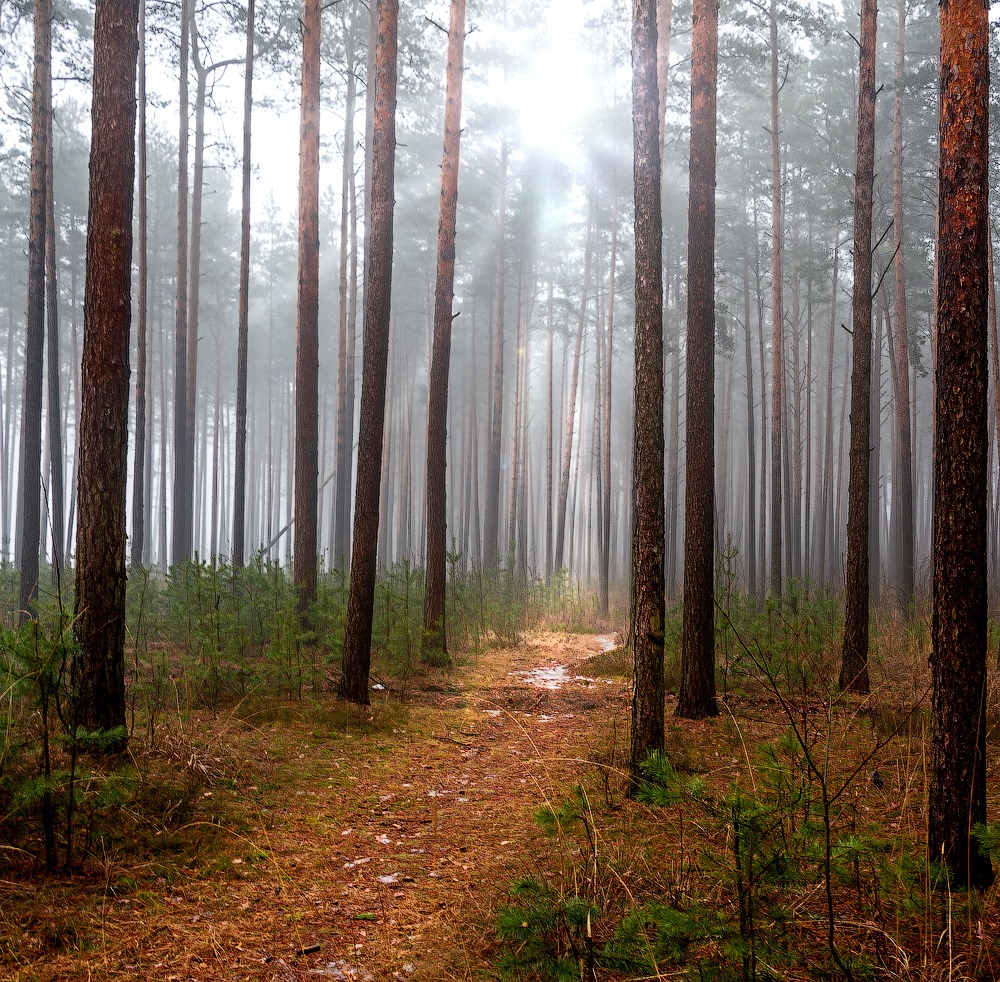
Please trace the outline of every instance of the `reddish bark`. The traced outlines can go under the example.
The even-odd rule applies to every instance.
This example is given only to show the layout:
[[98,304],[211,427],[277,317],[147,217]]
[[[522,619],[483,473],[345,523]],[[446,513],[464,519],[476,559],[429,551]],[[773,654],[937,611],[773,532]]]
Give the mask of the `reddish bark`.
[[379,526],[379,489],[382,459],[389,338],[393,232],[398,0],[379,0],[376,12],[375,55],[370,248],[367,255],[363,367],[352,557],[343,661],[338,697],[359,704],[369,704],[370,650]]
[[676,715],[694,719],[716,714],[714,625],[715,397],[715,190],[716,168],[716,100],[718,53],[718,0],[695,0],[693,9],[689,215],[688,220],[688,380],[686,390],[687,449],[686,470],[684,601],[681,683]]
[[630,765],[632,788],[638,786],[643,760],[664,743],[664,477],[662,293],[662,234],[660,186],[659,113],[656,70],[657,31],[654,0],[633,0],[632,40],[635,233],[635,363],[634,402],[632,594],[631,630],[634,664]]
[[941,5],[941,29],[937,329],[935,416],[932,654],[932,725],[928,845],[930,857],[946,860],[955,884],[984,888],[994,880],[991,862],[970,833],[975,825],[986,821],[987,481],[988,477],[987,391],[988,109],[988,10],[981,0],[948,0]]
[[423,658],[433,664],[442,664],[448,661],[445,614],[447,506],[446,481],[448,388],[454,295],[455,252],[465,27],[465,0],[452,0],[450,16],[438,240],[438,254],[434,309],[434,332],[428,392],[426,491],[426,555]]
[[91,150],[81,391],[79,489],[74,633],[80,648],[72,666],[75,725],[89,731],[117,731],[103,749],[118,749],[125,743],[125,687],[124,683],[126,510],[133,193],[135,162],[135,80],[136,76],[138,0],[97,0],[95,14],[92,118],[94,122]]
[[315,601],[317,585],[318,413],[319,338],[319,180],[321,0],[306,0],[303,21],[303,46],[301,78],[300,156],[299,179],[297,325],[295,404],[294,545],[294,576],[301,615]]

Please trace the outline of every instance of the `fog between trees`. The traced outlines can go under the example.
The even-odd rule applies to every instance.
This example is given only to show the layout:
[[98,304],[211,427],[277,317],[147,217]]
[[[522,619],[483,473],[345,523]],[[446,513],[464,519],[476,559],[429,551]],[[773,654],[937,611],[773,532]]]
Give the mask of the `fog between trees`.
[[[543,576],[557,555],[574,580],[596,585],[601,557],[600,516],[609,505],[611,581],[624,583],[629,556],[633,302],[628,10],[592,4],[578,20],[588,106],[552,104],[553,113],[580,114],[572,135],[554,118],[552,140],[522,125],[515,110],[547,96],[524,86],[546,76],[547,36],[560,14],[508,7],[470,8],[466,62],[448,439],[448,546],[469,567],[494,553]],[[782,291],[774,292],[767,19],[754,5],[725,4],[720,12],[718,227],[716,251],[716,544],[748,588],[764,589],[773,525],[769,442],[782,436],[782,576],[834,587],[842,581],[850,402],[849,295],[853,272],[850,238],[856,78],[855,24],[830,10],[777,7]],[[897,579],[896,406],[900,375],[893,222],[893,97],[898,88],[904,109],[903,256],[906,262],[906,343],[911,423],[916,580],[928,585],[930,510],[930,333],[934,234],[936,23],[933,9],[911,6],[906,28],[907,57],[897,82],[895,9],[880,14],[874,210],[877,356],[873,376],[879,414],[872,546],[873,592]],[[394,271],[378,562],[422,561],[426,388],[432,316],[444,54],[443,11],[402,8]],[[231,551],[239,238],[239,64],[212,73],[207,89],[199,278],[197,368],[191,419],[194,457],[192,551],[204,557]],[[318,543],[325,564],[335,562],[338,324],[342,302],[355,330],[353,412],[360,394],[366,21],[338,7],[324,13],[322,57],[319,482]],[[287,191],[272,195],[256,180],[251,240],[246,547],[288,562],[291,550],[296,234]],[[177,11],[152,5],[147,14],[151,109],[148,136],[148,324],[145,472],[142,476],[143,561],[170,563],[175,458],[176,138]],[[68,80],[89,30],[83,12],[57,8],[54,148],[64,483],[63,535],[72,559],[77,428],[88,117],[84,87]],[[663,180],[664,236],[667,590],[676,596],[683,555],[686,351],[686,230],[690,12],[680,5],[671,11]],[[6,69],[11,117],[4,160],[6,340],[3,363],[2,542],[11,560],[17,540],[27,145],[24,48],[10,47]],[[298,60],[295,12],[272,5],[259,13],[254,154],[284,160],[284,186],[294,183],[297,146],[270,146],[263,101],[295,114]],[[202,63],[242,59],[239,11],[215,8],[195,12]],[[346,48],[349,40],[358,81],[351,135],[346,295],[339,290]],[[784,420],[774,428],[772,323],[776,295],[783,304]],[[604,478],[608,420],[603,408],[611,335],[610,486]],[[495,404],[497,321],[503,307],[502,396]],[[7,21],[14,40],[27,45],[31,21]],[[499,480],[490,474],[495,419],[499,422]],[[52,528],[51,493],[44,496],[46,529]]]

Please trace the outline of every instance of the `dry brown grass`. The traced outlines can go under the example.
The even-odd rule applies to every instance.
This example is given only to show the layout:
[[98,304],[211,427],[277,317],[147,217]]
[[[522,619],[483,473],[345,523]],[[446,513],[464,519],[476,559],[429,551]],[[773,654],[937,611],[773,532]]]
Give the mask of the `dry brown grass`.
[[[116,838],[109,837],[77,875],[42,880],[16,855],[0,866],[0,977],[16,979],[302,980],[311,978],[454,980],[487,978],[499,948],[494,923],[513,880],[531,875],[559,894],[585,893],[602,909],[599,930],[606,939],[620,913],[651,898],[684,905],[699,899],[733,914],[733,894],[717,874],[732,850],[727,825],[692,806],[661,809],[628,802],[623,796],[628,720],[627,657],[602,650],[595,637],[550,632],[527,635],[519,647],[476,654],[451,672],[432,671],[411,680],[405,705],[389,692],[368,710],[345,707],[326,695],[307,702],[246,701],[225,714],[192,716],[157,729],[155,744],[136,738],[131,746],[142,787]],[[696,723],[676,721],[668,700],[666,752],[680,773],[702,775],[711,795],[767,783],[757,746],[779,741],[794,721],[825,772],[836,831],[880,835],[895,865],[915,856],[919,872],[893,885],[869,870],[835,884],[837,942],[843,951],[864,952],[881,978],[928,980],[996,977],[1000,924],[995,889],[979,900],[928,890],[919,870],[925,821],[926,673],[920,631],[885,631],[874,663],[875,692],[866,700],[833,697],[820,681],[779,691],[749,678],[723,702],[721,717]],[[814,877],[786,899],[801,960],[781,977],[814,978],[825,956],[824,898]],[[574,824],[547,839],[531,816],[535,809],[577,795],[588,831]],[[538,688],[524,672],[569,665],[561,689]],[[908,893],[921,903],[911,912],[898,902]],[[991,788],[996,788],[996,755],[990,753]],[[882,788],[869,779],[878,769]]]

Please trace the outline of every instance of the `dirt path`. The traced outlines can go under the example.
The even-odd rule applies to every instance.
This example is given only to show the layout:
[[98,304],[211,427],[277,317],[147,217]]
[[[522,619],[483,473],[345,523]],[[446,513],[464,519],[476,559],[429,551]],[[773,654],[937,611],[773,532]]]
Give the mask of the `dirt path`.
[[490,963],[494,918],[512,880],[545,866],[545,840],[531,818],[533,809],[561,792],[608,747],[608,734],[626,720],[626,693],[621,681],[579,677],[579,664],[612,645],[610,637],[534,633],[517,649],[478,655],[464,668],[411,682],[406,710],[389,700],[372,712],[386,725],[367,737],[324,727],[322,713],[258,728],[257,753],[279,753],[272,766],[273,781],[236,789],[259,804],[231,848],[209,867],[184,869],[149,888],[121,895],[110,889],[82,917],[89,920],[70,950],[21,963],[17,979],[300,980],[318,978],[370,980],[480,979]]

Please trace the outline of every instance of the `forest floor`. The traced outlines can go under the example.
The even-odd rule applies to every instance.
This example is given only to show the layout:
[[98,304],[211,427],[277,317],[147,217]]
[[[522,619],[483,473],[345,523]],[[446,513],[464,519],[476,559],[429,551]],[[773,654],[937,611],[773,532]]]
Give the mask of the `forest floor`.
[[[667,978],[696,963],[729,977],[845,978],[829,946],[829,925],[835,922],[838,957],[866,962],[855,978],[916,979],[1000,979],[1000,888],[969,897],[929,889],[925,847],[928,696],[921,638],[875,666],[871,700],[829,694],[829,666],[815,665],[815,679],[785,686],[737,683],[736,667],[720,669],[721,716],[695,723],[673,719],[674,695],[667,696],[666,754],[679,780],[690,783],[681,806],[653,808],[625,798],[630,694],[627,654],[608,636],[533,631],[516,646],[461,656],[456,667],[377,681],[371,708],[346,707],[327,693],[298,700],[247,700],[225,712],[168,716],[132,738],[134,779],[143,785],[116,822],[91,833],[88,862],[72,877],[0,867],[0,978],[18,980],[267,980],[468,980],[494,978],[504,953],[528,951],[523,941],[502,941],[497,923],[511,919],[511,885],[531,879],[553,919],[513,912],[514,928],[529,926],[579,979],[581,923],[571,926],[574,897],[594,904],[596,946],[612,941],[631,909],[653,910],[662,942],[653,973],[597,967],[594,979]],[[990,815],[998,809],[997,710],[991,707]],[[834,849],[823,853],[823,807],[829,812]]]
[[313,977],[354,980],[475,978],[488,965],[496,940],[493,922],[511,881],[546,866],[551,851],[531,812],[571,783],[602,754],[615,728],[624,733],[628,704],[623,679],[577,678],[576,665],[614,645],[611,637],[535,633],[514,649],[496,649],[464,659],[460,668],[410,678],[403,702],[393,681],[385,692],[374,692],[371,710],[350,711],[327,696],[306,705],[279,704],[190,719],[151,741],[166,765],[183,768],[198,790],[188,824],[169,832],[180,866],[159,857],[135,859],[124,846],[109,855],[99,875],[58,878],[24,890],[12,881],[0,880],[0,976],[17,979],[299,980]]

